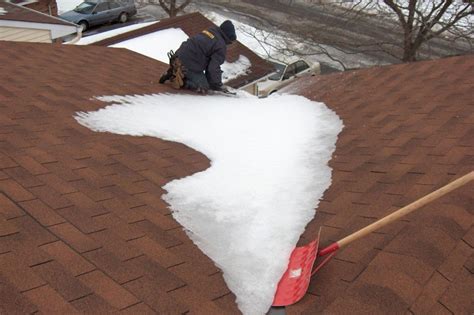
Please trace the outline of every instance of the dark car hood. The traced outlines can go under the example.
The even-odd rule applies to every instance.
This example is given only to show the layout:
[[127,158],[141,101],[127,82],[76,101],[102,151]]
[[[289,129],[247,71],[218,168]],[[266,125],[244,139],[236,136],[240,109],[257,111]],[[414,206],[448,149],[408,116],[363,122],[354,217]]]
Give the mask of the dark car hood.
[[77,22],[81,19],[87,15],[83,14],[73,11],[68,11],[58,16],[60,17],[60,18],[68,21],[76,23]]

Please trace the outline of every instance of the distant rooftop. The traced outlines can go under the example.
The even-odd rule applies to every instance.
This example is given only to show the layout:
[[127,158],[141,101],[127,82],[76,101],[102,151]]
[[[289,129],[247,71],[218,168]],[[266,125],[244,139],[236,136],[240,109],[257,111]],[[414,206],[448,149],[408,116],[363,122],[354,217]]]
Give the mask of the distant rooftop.
[[65,21],[56,17],[52,16],[33,10],[29,8],[4,1],[0,3],[0,8],[2,8],[0,15],[0,21],[15,21],[35,23],[58,24],[60,25],[75,26],[75,24]]

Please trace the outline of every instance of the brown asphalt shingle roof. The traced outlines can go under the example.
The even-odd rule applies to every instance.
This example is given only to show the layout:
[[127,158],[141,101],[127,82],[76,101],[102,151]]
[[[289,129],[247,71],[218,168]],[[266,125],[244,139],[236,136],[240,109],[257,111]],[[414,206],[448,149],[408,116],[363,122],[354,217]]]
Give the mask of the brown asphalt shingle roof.
[[[74,112],[101,109],[105,104],[91,98],[100,95],[174,92],[167,86],[156,83],[166,65],[128,50],[93,46],[55,46],[47,44],[0,42],[0,226],[0,313],[72,312],[105,313],[109,312],[177,314],[187,312],[201,314],[238,313],[233,297],[227,288],[217,267],[194,246],[170,214],[166,204],[160,198],[165,182],[208,168],[210,162],[201,154],[179,144],[148,137],[135,137],[93,132],[77,124],[73,117]],[[472,93],[473,55],[435,61],[407,64],[318,77],[299,83],[300,92],[313,99],[323,101],[343,119],[345,126],[330,164],[333,169],[333,182],[302,238],[302,242],[313,239],[319,226],[323,226],[322,243],[328,244],[474,169],[474,122]],[[473,312],[474,266],[473,188],[470,184],[398,222],[347,247],[315,276],[304,300],[288,309],[288,314],[341,313],[446,313],[467,314]]]
[[[336,150],[329,164],[333,169],[332,185],[325,193],[314,220],[308,226],[301,240],[302,245],[315,237],[322,226],[322,244],[327,245],[338,240],[463,175],[474,170],[474,100],[473,95],[474,55],[424,62],[412,63],[317,77],[293,85],[289,90],[323,102],[340,116],[346,126],[339,136]],[[474,182],[392,224],[354,243],[339,252],[336,257],[315,276],[310,286],[308,295],[299,303],[288,309],[288,314],[312,314],[322,312],[333,314],[365,313],[376,314],[430,314],[439,313],[474,314]]]
[[0,7],[3,7],[6,12],[5,14],[0,14],[0,20],[18,21],[25,22],[38,23],[55,24],[71,26],[75,26],[75,24],[66,21],[34,10],[23,6],[16,5],[5,1],[0,1]]
[[[158,31],[170,28],[180,28],[190,37],[195,35],[210,27],[215,26],[215,24],[200,13],[191,13],[185,15],[161,20],[158,22],[148,26],[112,37],[93,43],[90,45],[108,46]],[[252,82],[274,71],[274,67],[238,41],[228,46],[226,58],[228,62],[235,62],[241,54],[250,60],[251,64],[250,72],[247,74],[232,80],[225,84],[237,88]]]
[[163,193],[161,186],[173,178],[182,177],[207,168],[210,162],[202,155],[180,144],[144,137],[126,137],[103,133],[95,133],[77,124],[73,117],[75,112],[101,108],[105,104],[90,98],[97,95],[173,92],[168,86],[158,84],[158,74],[167,69],[166,65],[128,50],[93,46],[77,46],[0,42],[0,169],[0,313],[60,312],[69,314],[73,311],[101,313],[123,310],[130,313],[157,312],[163,314],[174,314],[189,311],[211,314],[236,311],[236,307],[218,269],[188,238],[171,216],[167,206],[160,198]]

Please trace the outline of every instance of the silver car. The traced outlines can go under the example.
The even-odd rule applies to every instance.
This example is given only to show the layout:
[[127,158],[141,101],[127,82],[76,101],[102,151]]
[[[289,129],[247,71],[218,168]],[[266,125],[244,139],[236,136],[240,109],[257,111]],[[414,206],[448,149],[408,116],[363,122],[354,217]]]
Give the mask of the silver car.
[[105,24],[117,21],[123,23],[125,23],[129,18],[137,13],[137,11],[133,0],[124,1],[114,0],[87,0],[77,6],[74,10],[63,13],[59,17],[70,22],[80,25],[83,31],[93,26]]
[[301,59],[293,58],[288,64],[284,64],[277,62],[272,62],[275,66],[276,71],[265,80],[257,83],[257,97],[266,97],[284,87],[288,85],[299,77],[312,76],[320,73],[320,64],[317,62],[309,62]]

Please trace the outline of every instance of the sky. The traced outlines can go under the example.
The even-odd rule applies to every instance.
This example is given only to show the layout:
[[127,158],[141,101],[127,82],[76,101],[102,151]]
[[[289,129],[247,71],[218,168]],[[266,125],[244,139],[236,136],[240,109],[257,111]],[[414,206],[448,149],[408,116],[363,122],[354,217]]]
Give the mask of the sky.
[[335,147],[337,137],[342,128],[342,120],[322,103],[314,102],[300,96],[275,94],[263,100],[239,90],[237,97],[157,94],[153,95],[107,96],[97,98],[111,105],[97,111],[76,113],[75,119],[81,124],[95,131],[137,136],[149,136],[182,143],[206,155],[211,161],[211,166],[206,170],[168,183],[163,187],[166,192],[162,197],[170,206],[173,216],[184,228],[191,239],[223,272],[223,276],[229,289],[236,295],[238,307],[245,314],[265,314],[272,303],[278,282],[288,265],[288,259],[306,225],[314,216],[319,200],[331,182],[331,171],[328,162]]

